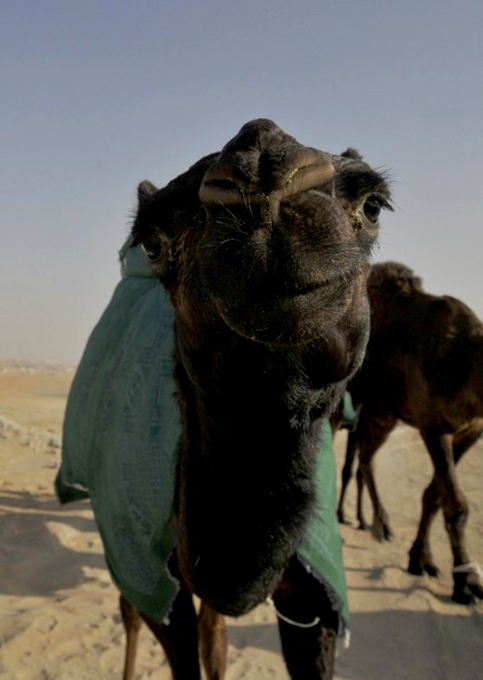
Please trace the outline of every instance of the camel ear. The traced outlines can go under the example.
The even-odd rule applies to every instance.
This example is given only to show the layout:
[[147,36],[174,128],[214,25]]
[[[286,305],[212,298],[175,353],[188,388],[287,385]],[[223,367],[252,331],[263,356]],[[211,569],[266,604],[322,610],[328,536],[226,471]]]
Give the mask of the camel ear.
[[171,214],[173,207],[172,194],[167,188],[159,189],[153,184],[146,179],[138,185],[138,205],[132,228],[132,236],[134,245],[140,245],[144,243],[152,237],[154,233],[165,233],[167,236],[171,231]]
[[355,160],[363,160],[363,156],[360,154],[358,150],[352,147],[348,147],[345,151],[341,153],[341,157],[348,158]]
[[131,243],[133,247],[141,246],[155,274],[165,285],[172,284],[176,278],[176,273],[171,249],[172,231],[172,193],[165,188],[160,190],[150,182],[145,180],[138,185],[138,207],[131,231]]
[[138,202],[139,206],[145,205],[148,201],[158,190],[156,186],[148,180],[143,180],[138,186]]

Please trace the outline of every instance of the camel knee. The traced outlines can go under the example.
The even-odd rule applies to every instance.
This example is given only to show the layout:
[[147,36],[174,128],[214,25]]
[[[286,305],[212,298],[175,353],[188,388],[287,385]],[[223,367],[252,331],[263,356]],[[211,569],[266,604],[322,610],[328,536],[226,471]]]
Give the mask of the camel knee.
[[424,490],[422,498],[422,503],[424,508],[429,509],[438,508],[440,504],[440,497],[435,479],[433,478],[429,485]]

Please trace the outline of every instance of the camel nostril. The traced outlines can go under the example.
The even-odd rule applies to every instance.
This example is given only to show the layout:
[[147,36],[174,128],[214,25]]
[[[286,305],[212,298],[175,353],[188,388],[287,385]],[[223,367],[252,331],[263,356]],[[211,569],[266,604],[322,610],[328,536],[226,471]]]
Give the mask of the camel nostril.
[[277,191],[273,193],[278,195],[281,200],[314,188],[324,186],[333,181],[335,174],[335,169],[332,163],[321,155],[314,162],[294,168],[286,174],[284,183]]
[[335,173],[334,165],[319,152],[316,157],[312,153],[306,164],[296,165],[282,172],[276,172],[274,168],[266,172],[264,177],[250,184],[234,178],[237,173],[235,168],[229,168],[225,165],[216,166],[206,172],[199,191],[199,199],[206,205],[240,205],[245,203],[248,199],[252,204],[265,202],[269,196],[272,202],[277,202],[316,187],[324,186],[333,181]]

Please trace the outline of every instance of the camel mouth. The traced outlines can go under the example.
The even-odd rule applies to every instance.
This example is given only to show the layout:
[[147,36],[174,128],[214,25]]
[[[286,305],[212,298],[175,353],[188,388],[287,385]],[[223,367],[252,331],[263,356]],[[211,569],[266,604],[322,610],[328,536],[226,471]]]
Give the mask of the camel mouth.
[[[241,295],[235,299],[213,298],[217,309],[227,326],[240,336],[250,340],[269,345],[299,345],[319,336],[322,323],[336,324],[345,314],[351,302],[350,285],[346,277],[340,276],[329,281],[306,284],[279,291],[266,290],[257,294]],[[332,301],[335,294],[337,301]]]
[[329,297],[334,295],[334,293],[340,294],[343,290],[352,285],[354,281],[361,273],[360,267],[354,264],[338,271],[330,272],[317,272],[313,278],[302,280],[285,281],[280,285],[265,288],[265,294],[257,292],[257,299],[261,302],[266,302],[270,304],[276,303],[277,301],[298,303],[298,301],[302,302],[306,298],[318,298],[326,304]]

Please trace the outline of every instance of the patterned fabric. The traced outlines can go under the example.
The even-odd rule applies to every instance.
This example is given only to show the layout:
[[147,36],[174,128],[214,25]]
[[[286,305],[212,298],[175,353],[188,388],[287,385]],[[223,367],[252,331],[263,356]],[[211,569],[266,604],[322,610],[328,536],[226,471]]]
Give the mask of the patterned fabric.
[[[177,542],[173,519],[176,468],[181,430],[173,374],[173,310],[165,290],[153,276],[141,249],[126,246],[120,252],[123,277],[102,317],[90,336],[71,388],[64,421],[62,463],[55,482],[57,495],[62,503],[89,497],[103,542],[108,567],[118,588],[133,605],[153,618],[163,620],[168,613],[179,588],[167,569],[167,561]],[[298,554],[303,563],[325,586],[335,609],[341,614],[343,627],[348,619],[347,598],[341,543],[335,511],[336,473],[330,426],[325,422],[317,473],[319,492],[317,514],[310,523]]]

